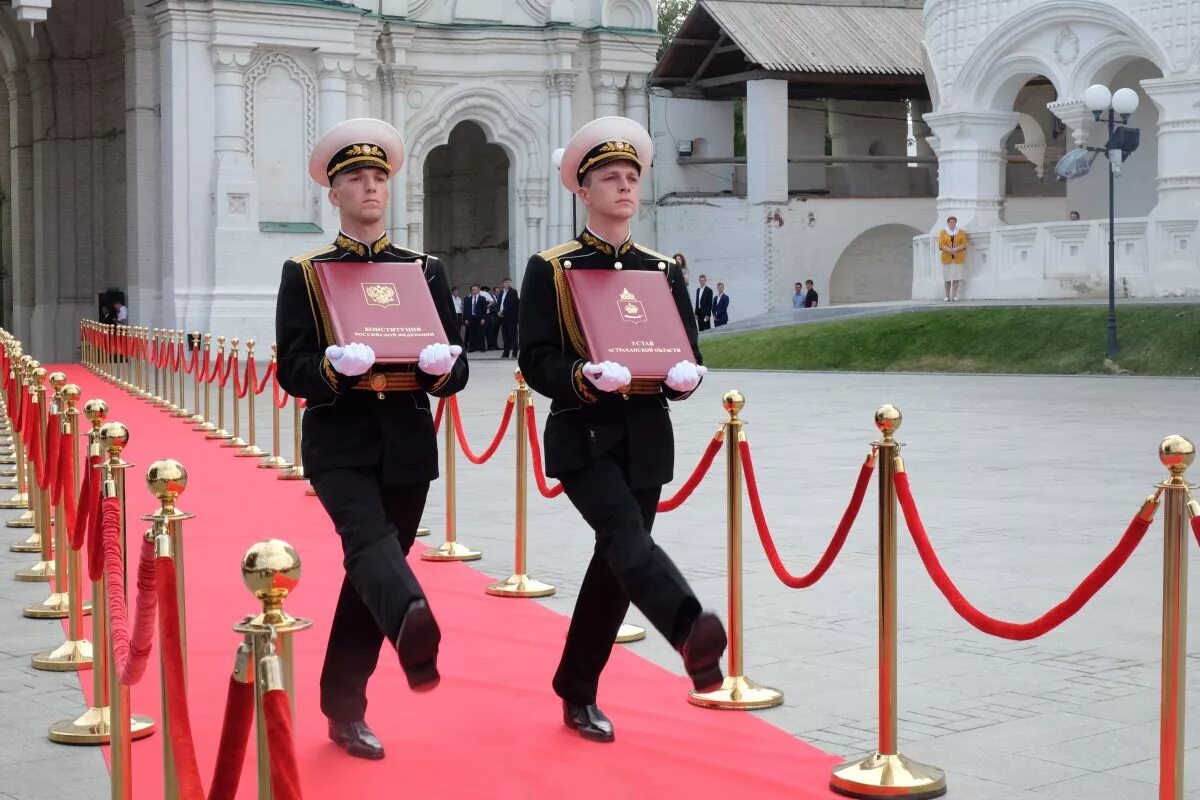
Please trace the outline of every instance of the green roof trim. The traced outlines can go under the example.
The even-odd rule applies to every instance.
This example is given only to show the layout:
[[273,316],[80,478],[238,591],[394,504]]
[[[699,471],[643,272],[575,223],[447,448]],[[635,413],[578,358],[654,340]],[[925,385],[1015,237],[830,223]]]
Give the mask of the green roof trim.
[[352,3],[341,0],[235,0],[239,2],[257,4],[292,5],[321,8],[332,10],[351,12],[365,16],[373,13]]
[[417,28],[440,29],[485,30],[536,31],[563,29],[586,32],[601,31],[649,37],[662,37],[658,30],[602,26],[583,26],[561,22],[552,22],[541,25],[516,25],[497,23],[469,23],[465,22],[445,23],[430,22],[391,15],[383,15],[382,19],[386,22]]
[[313,223],[283,222],[276,222],[264,221],[259,224],[260,232],[277,233],[296,233],[301,234],[318,233],[322,233],[323,229],[319,226]]

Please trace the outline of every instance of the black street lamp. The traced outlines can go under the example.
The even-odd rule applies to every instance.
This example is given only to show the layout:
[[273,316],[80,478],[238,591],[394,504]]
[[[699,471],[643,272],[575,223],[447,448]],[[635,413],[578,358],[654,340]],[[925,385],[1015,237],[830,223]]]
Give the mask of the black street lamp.
[[[1084,103],[1093,113],[1096,121],[1107,123],[1108,137],[1105,148],[1087,148],[1106,154],[1109,165],[1109,286],[1106,352],[1109,358],[1115,357],[1118,351],[1115,299],[1115,178],[1119,173],[1125,157],[1136,149],[1139,137],[1138,129],[1124,127],[1139,104],[1139,97],[1133,89],[1124,88],[1112,93],[1105,85],[1097,84],[1089,87],[1084,93]],[[1121,127],[1116,123],[1119,114]]]

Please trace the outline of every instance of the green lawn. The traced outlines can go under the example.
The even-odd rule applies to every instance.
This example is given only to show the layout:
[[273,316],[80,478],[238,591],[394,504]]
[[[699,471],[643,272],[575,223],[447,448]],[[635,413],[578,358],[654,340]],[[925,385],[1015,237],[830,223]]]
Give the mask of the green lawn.
[[977,308],[951,309],[798,325],[701,340],[706,365],[721,368],[813,370],[1073,374],[1126,372],[1139,375],[1200,376],[1200,305],[1119,305],[1117,312],[1120,352],[1113,363],[1105,358],[1107,308],[1098,306],[1079,307]]

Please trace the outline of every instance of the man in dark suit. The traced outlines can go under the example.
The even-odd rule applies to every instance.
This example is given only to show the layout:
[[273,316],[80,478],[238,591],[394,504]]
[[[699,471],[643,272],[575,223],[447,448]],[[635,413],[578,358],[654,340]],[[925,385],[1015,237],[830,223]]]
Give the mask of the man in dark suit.
[[[352,756],[377,760],[385,755],[382,745],[365,722],[366,690],[385,639],[397,656],[413,691],[434,689],[440,679],[436,663],[441,633],[420,585],[406,559],[422,515],[430,482],[438,477],[438,450],[428,395],[447,397],[464,389],[469,376],[446,272],[439,259],[392,245],[384,232],[390,178],[403,164],[403,145],[397,130],[381,120],[354,119],[333,127],[318,143],[309,159],[310,176],[329,190],[328,199],[339,210],[341,231],[332,244],[292,258],[283,265],[276,312],[279,382],[289,394],[306,400],[302,439],[303,468],[342,541],[345,575],[334,612],[320,685],[320,706],[328,721],[328,736]],[[334,299],[324,296],[314,264],[415,261],[421,265],[446,341],[424,347],[416,364],[376,364],[373,348],[361,342],[336,343],[329,308]]]
[[713,293],[712,288],[706,285],[706,275],[701,274],[699,278],[699,285],[696,290],[695,297],[695,315],[697,322],[698,330],[702,331],[710,329],[713,301]]
[[728,323],[728,310],[730,302],[729,296],[725,292],[723,282],[718,282],[717,287],[717,292],[713,301],[713,322],[715,327],[719,327]]
[[512,282],[510,278],[505,278],[496,298],[503,346],[502,358],[516,357],[518,353],[517,334],[518,328],[519,296],[516,290],[512,288]]
[[498,341],[500,326],[499,307],[498,303],[499,287],[492,286],[485,290],[491,298],[487,310],[486,337],[487,351],[499,349]]
[[486,324],[488,303],[485,297],[481,294],[479,285],[475,284],[471,286],[471,294],[464,301],[463,317],[467,328],[467,352],[481,352],[486,350]]
[[[677,567],[650,535],[662,489],[672,478],[675,446],[667,402],[689,398],[703,377],[693,311],[680,268],[673,259],[632,242],[629,222],[637,212],[642,167],[652,162],[652,141],[642,125],[626,118],[606,117],[585,125],[569,142],[560,165],[560,179],[588,208],[588,225],[576,239],[531,256],[523,280],[519,365],[530,387],[553,400],[544,433],[546,474],[560,479],[568,498],[594,532],[595,548],[580,589],[553,688],[563,702],[564,724],[590,741],[611,742],[615,737],[612,723],[597,706],[598,683],[625,614],[632,601],[679,653],[697,691],[717,690],[722,684],[720,657],[728,641],[719,618],[704,610]],[[575,311],[565,270],[655,270],[663,273],[689,340],[689,353],[662,378],[632,379],[629,369],[613,362],[592,363]]]

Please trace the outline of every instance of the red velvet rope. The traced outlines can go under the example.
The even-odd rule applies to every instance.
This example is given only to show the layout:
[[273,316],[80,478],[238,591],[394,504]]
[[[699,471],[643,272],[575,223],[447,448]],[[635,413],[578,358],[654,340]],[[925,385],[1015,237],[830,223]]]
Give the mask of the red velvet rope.
[[[244,372],[244,378],[239,379],[239,372],[235,370],[234,377],[235,393],[236,399],[244,399],[249,391],[250,387],[257,383],[257,374],[255,361],[252,359],[248,359]],[[237,359],[233,362],[237,364]]]
[[719,432],[711,440],[694,471],[676,493],[668,499],[659,501],[657,508],[657,512],[667,512],[675,510],[687,500],[702,481],[711,468],[713,461],[723,442],[723,434]]
[[160,610],[159,619],[159,632],[163,662],[163,674],[168,720],[180,800],[204,800],[204,792],[196,759],[186,692],[175,564],[170,557],[155,559],[155,568]]
[[239,681],[231,675],[217,756],[209,791],[208,800],[235,800],[239,786],[249,737],[255,713],[255,703],[253,683]]
[[[100,482],[94,473],[100,462],[100,456],[89,456],[82,478],[79,494],[78,507],[71,533],[71,546],[73,550],[80,550],[88,539],[88,533],[91,516],[99,513],[97,506],[100,500]],[[90,545],[88,555],[89,579],[96,582],[101,576],[100,568],[93,568],[94,558],[94,552],[98,550],[98,543]]]
[[769,530],[763,510],[748,441],[739,441],[739,451],[746,480],[746,486],[753,517],[760,540],[772,569],[781,582],[793,589],[802,589],[811,587],[824,577],[840,553],[857,518],[874,469],[874,459],[869,459],[862,465],[849,503],[827,548],[810,572],[797,576],[790,573],[781,560]]
[[953,583],[938,559],[920,518],[912,495],[907,473],[901,472],[895,475],[895,485],[899,502],[912,537],[925,567],[935,584],[958,614],[971,625],[986,634],[1016,641],[1025,641],[1042,636],[1060,625],[1079,611],[1118,572],[1135,550],[1150,526],[1152,519],[1136,515],[1114,548],[1066,599],[1035,620],[1025,623],[1006,622],[986,615],[970,604]]
[[56,414],[49,414],[45,423],[46,429],[41,431],[42,425],[39,414],[38,436],[37,461],[36,478],[38,486],[42,489],[49,492],[53,501],[53,496],[56,488],[54,484],[58,476],[59,452],[59,446],[61,442],[61,434],[60,417]]
[[1190,518],[1190,524],[1198,545],[1200,545],[1200,516]]
[[210,384],[218,380],[221,376],[225,374],[225,352],[221,350],[211,366],[210,370],[206,372],[205,378],[205,382]]
[[541,450],[537,429],[536,419],[533,406],[528,404],[525,409],[526,422],[535,480],[538,490],[545,497],[551,500],[564,492],[564,486],[560,482],[553,487],[548,487],[543,468]]
[[443,397],[438,399],[436,410],[434,417],[433,424],[436,433],[440,432],[444,409],[446,404],[446,398]]
[[256,396],[264,393],[267,382],[274,378],[277,368],[277,363],[273,360],[268,363],[268,367],[254,392]]
[[132,633],[130,629],[128,603],[125,585],[125,568],[121,543],[121,518],[119,501],[115,498],[105,498],[101,509],[104,570],[109,602],[110,630],[113,652],[113,665],[123,685],[132,686],[140,682],[148,665],[154,638],[155,618],[159,599],[155,564],[154,543],[143,540],[140,552],[137,575],[137,602]]
[[477,455],[472,452],[463,429],[456,397],[452,395],[448,401],[455,428],[456,436],[463,454],[471,463],[480,465],[488,461],[494,454],[498,448],[510,423],[515,402],[511,395],[506,404],[498,431],[489,446],[481,455]]
[[57,483],[54,494],[54,502],[63,504],[66,515],[66,531],[74,531],[77,512],[77,488],[74,483],[76,462],[72,450],[70,437],[60,435],[60,445]]
[[279,409],[285,408],[289,399],[289,394],[283,390],[278,380],[278,370],[274,369],[271,373],[273,380],[273,397],[275,405]]
[[43,459],[42,449],[43,443],[41,415],[37,408],[31,403],[29,410],[33,424],[29,428],[26,444],[27,456],[30,468],[33,473],[33,478],[40,488],[46,489],[45,481],[40,477],[41,470],[40,466]]
[[102,527],[102,483],[100,474],[96,473],[93,477],[92,493],[95,500],[88,515],[87,530],[89,553],[89,574],[92,580],[99,579],[105,568],[104,561],[105,557]]
[[[185,374],[192,374],[196,371],[199,355],[198,349],[185,350],[186,344],[182,342],[179,345],[180,353],[187,352],[189,356],[181,360],[186,362],[184,368]],[[187,341],[186,335],[184,340]]]
[[[236,372],[238,364],[238,356],[232,355],[226,360],[224,374],[219,376],[219,385],[222,389],[227,386],[231,374]],[[235,391],[237,386],[237,379],[235,374]]]
[[286,691],[280,689],[266,692],[263,696],[263,706],[266,719],[270,758],[270,768],[272,795],[277,800],[301,800],[302,796],[294,746],[289,700]]

